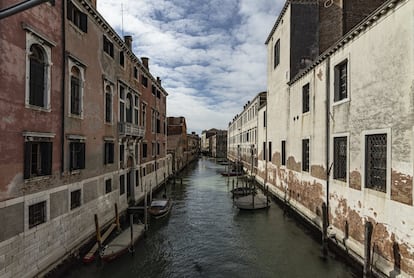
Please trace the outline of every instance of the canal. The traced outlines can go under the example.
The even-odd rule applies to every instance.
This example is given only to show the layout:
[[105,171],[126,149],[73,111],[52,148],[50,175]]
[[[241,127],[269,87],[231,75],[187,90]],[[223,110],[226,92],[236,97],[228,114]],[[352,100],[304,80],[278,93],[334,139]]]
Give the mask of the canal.
[[176,184],[167,184],[167,193],[174,201],[172,212],[167,218],[150,222],[150,226],[145,238],[136,245],[134,255],[128,254],[111,263],[86,265],[78,264],[73,266],[64,277],[212,277],[353,277],[357,277],[350,268],[335,259],[331,254],[327,260],[320,259],[320,245],[310,237],[306,230],[294,220],[286,216],[276,203],[272,203],[270,209],[257,211],[241,211],[232,205],[232,200],[226,178],[219,175],[225,168],[210,159],[202,158],[182,174],[182,185],[179,179]]

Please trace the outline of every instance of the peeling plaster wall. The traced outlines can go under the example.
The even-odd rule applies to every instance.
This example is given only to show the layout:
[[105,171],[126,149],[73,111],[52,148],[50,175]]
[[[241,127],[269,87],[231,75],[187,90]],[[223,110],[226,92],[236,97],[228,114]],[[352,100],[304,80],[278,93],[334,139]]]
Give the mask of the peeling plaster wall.
[[[414,276],[414,243],[412,236],[414,229],[413,215],[414,119],[414,50],[413,23],[414,1],[403,1],[398,6],[373,23],[365,30],[294,82],[288,87],[284,87],[286,76],[283,71],[284,60],[273,70],[273,46],[270,39],[268,46],[268,122],[267,138],[259,133],[259,156],[257,181],[270,186],[270,190],[281,199],[285,198],[310,221],[320,225],[321,205],[326,200],[327,188],[326,173],[333,160],[333,136],[348,136],[348,172],[346,182],[334,180],[332,172],[329,178],[329,219],[335,237],[361,258],[363,257],[364,227],[366,221],[372,222],[374,226],[372,242],[374,266],[389,276],[393,270],[400,271],[402,277]],[[388,143],[387,182],[386,194],[365,187],[365,135],[373,132],[387,132]],[[333,104],[334,88],[334,67],[344,59],[348,60],[348,86],[349,100]],[[330,117],[329,160],[330,165],[326,165],[326,106],[327,88],[330,92]],[[302,172],[302,139],[310,139],[310,172]],[[302,113],[302,87],[309,82],[310,86],[310,112]],[[261,141],[273,142],[273,154],[271,163],[262,159]],[[288,37],[286,27],[288,8],[283,17],[285,25],[280,25],[273,35],[274,40],[279,37]],[[286,166],[280,165],[280,140],[286,140]],[[329,88],[326,87],[326,75],[330,75]],[[281,58],[285,47],[281,44]]]

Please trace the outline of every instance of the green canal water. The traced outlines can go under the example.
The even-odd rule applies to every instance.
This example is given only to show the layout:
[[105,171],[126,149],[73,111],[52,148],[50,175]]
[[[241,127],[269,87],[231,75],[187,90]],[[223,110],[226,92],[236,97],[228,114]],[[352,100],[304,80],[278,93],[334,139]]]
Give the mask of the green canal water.
[[174,204],[171,213],[167,218],[159,220],[151,220],[147,234],[135,247],[135,254],[126,254],[117,260],[107,264],[99,264],[84,265],[80,263],[73,265],[64,277],[181,277],[310,277],[314,278],[325,277],[357,277],[351,269],[331,256],[326,261],[320,258],[320,245],[312,239],[305,229],[294,220],[284,215],[282,210],[276,203],[272,203],[270,209],[257,211],[241,211],[233,206],[229,186],[226,179],[219,174],[226,168],[209,159],[203,157],[182,174],[182,185],[178,179],[177,184],[167,184],[167,195],[173,198]]

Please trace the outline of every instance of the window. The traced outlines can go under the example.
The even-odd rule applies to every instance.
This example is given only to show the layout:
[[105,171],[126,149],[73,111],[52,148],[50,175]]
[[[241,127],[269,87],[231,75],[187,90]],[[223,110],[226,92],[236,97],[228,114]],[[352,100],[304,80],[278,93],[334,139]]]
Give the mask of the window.
[[156,93],[156,88],[153,84],[151,88],[152,90],[152,95],[154,95],[155,97]]
[[86,33],[87,33],[87,24],[88,18],[86,14],[82,12],[74,5],[73,5],[72,1],[68,1],[67,8],[67,19],[70,21],[82,31]]
[[42,202],[37,203],[29,206],[29,229],[34,227],[38,225],[46,222],[47,215],[46,212],[46,201],[42,201]]
[[152,142],[151,147],[152,157],[155,157],[156,155],[156,143],[154,142]]
[[105,194],[110,193],[112,190],[112,179],[109,179],[105,180]]
[[114,143],[112,142],[105,142],[104,147],[104,164],[113,164],[114,162]]
[[347,137],[335,137],[334,140],[334,179],[343,180],[341,181],[346,181],[347,175]]
[[138,79],[138,68],[134,66],[134,68],[133,75],[135,79]]
[[157,155],[160,155],[160,145],[157,141]]
[[125,175],[120,175],[119,179],[120,187],[120,195],[123,195],[125,192]]
[[70,114],[79,116],[81,115],[82,103],[81,74],[79,68],[75,66],[74,65],[71,69],[70,84]]
[[145,75],[141,75],[141,84],[142,82],[143,86],[148,87],[148,80],[146,76]]
[[263,160],[266,160],[266,142],[263,142]]
[[302,171],[309,172],[309,139],[303,139],[302,142]]
[[263,127],[266,127],[266,111],[263,111]]
[[105,53],[106,53],[113,58],[114,56],[114,49],[113,44],[104,34],[103,37],[103,49]]
[[140,124],[144,127],[146,126],[145,121],[146,123],[146,104],[143,103],[142,106],[142,119],[141,117],[142,123]]
[[142,146],[142,152],[143,158],[146,158],[147,156],[147,143],[143,143]]
[[365,187],[384,192],[386,192],[387,156],[387,134],[375,134],[373,135],[366,135],[365,140]]
[[340,101],[347,98],[348,97],[347,82],[347,60],[345,60],[334,68],[335,81],[334,94],[334,101]]
[[274,46],[274,68],[275,68],[279,65],[280,61],[280,40],[277,40],[276,44]]
[[139,124],[139,97],[136,95],[134,95],[134,124],[137,125]]
[[121,144],[119,150],[120,154],[119,152],[120,161],[120,165],[122,169],[124,162],[124,146],[125,145]]
[[25,141],[25,150],[24,173],[24,178],[27,179],[40,176],[51,175],[52,165],[52,142],[41,142],[42,138],[36,138],[37,141]]
[[69,143],[70,153],[70,171],[74,170],[85,169],[85,143],[83,142],[71,142]]
[[286,165],[286,141],[284,140],[282,141],[281,142],[281,165]]
[[308,83],[302,87],[302,112],[304,113],[309,112],[310,108],[310,100],[309,87],[309,83]]
[[70,195],[70,208],[71,210],[75,208],[80,207],[81,203],[81,191],[80,189],[78,190],[72,191]]
[[161,98],[161,94],[159,90],[157,90],[156,95],[157,93],[157,98],[161,99],[159,98]]
[[43,50],[39,45],[32,45],[30,48],[30,58],[29,56],[30,62],[30,94],[29,103],[34,106],[45,107],[45,65],[46,64]]
[[107,85],[105,88],[105,122],[108,123],[112,123],[112,90],[111,86]]
[[125,87],[121,85],[119,85],[119,121],[121,122],[125,122]]
[[269,155],[268,153],[268,160],[271,161],[272,161],[272,142],[267,143],[269,144],[268,151]]
[[121,51],[119,53],[119,63],[123,68],[125,63],[124,59],[125,59],[124,57],[124,53],[125,52]]
[[131,123],[132,123],[133,111],[134,102],[132,94],[129,92],[128,92],[126,100],[126,122]]

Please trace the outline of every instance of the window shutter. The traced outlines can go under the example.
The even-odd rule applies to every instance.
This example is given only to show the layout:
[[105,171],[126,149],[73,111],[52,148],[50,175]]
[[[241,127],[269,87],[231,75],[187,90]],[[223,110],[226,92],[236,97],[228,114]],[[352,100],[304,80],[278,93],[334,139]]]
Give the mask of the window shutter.
[[26,179],[30,178],[30,168],[31,162],[30,164],[31,154],[31,143],[29,142],[25,142],[24,149],[24,179]]
[[72,15],[73,13],[73,5],[71,1],[67,1],[67,18],[72,21],[73,21]]
[[74,157],[74,145],[75,145],[74,143],[70,143],[69,145],[70,161],[70,170],[73,170],[73,165],[74,167],[73,163],[75,158]]
[[79,168],[81,169],[85,169],[85,143],[80,143],[80,152],[79,157],[80,159],[79,164]]
[[109,145],[109,163],[113,163],[114,161],[114,145],[115,144],[111,143]]
[[51,174],[52,162],[52,143],[50,142],[40,143],[41,158],[41,162],[42,174],[46,175],[50,175]]
[[80,17],[80,28],[83,32],[87,33],[87,28],[88,16],[86,14],[82,13]]

